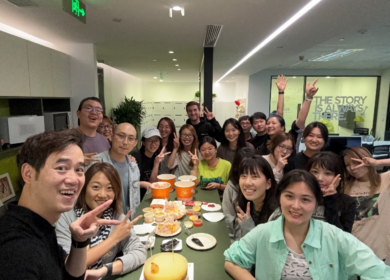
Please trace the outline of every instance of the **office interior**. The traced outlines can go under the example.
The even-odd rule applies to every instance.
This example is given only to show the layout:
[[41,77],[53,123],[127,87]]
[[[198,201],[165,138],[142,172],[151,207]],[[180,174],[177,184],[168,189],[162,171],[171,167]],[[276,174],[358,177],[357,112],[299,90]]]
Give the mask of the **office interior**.
[[[298,0],[294,1],[278,0],[236,0],[190,1],[186,0],[80,1],[85,7],[85,24],[62,8],[67,1],[27,0],[6,0],[0,2],[0,117],[35,114],[39,116],[49,112],[70,112],[73,125],[77,124],[76,109],[84,97],[95,96],[103,98],[106,115],[112,116],[112,109],[118,106],[125,96],[143,102],[148,112],[143,127],[155,125],[161,116],[168,116],[175,120],[176,127],[180,127],[186,120],[185,103],[196,99],[195,92],[200,91],[202,100],[204,92],[202,78],[205,45],[208,26],[221,27],[213,43],[205,48],[213,48],[212,91],[216,96],[213,100],[212,110],[220,123],[237,114],[236,100],[240,101],[245,115],[260,111],[267,115],[276,109],[277,90],[274,84],[276,76],[282,74],[288,77],[284,111],[287,127],[295,119],[304,97],[304,83],[318,79],[318,97],[313,101],[307,122],[318,120],[325,122],[332,133],[342,136],[353,136],[356,129],[362,128],[378,142],[388,140],[385,132],[390,130],[389,98],[390,74],[390,20],[388,16],[390,2],[386,0],[369,1],[365,0]],[[15,151],[4,146],[0,156],[1,174],[8,173],[16,192],[20,191],[19,175],[16,166]],[[271,35],[295,16],[305,7],[310,4],[314,6],[271,40]],[[315,61],[318,57],[349,49],[344,55],[325,61]],[[259,50],[235,68],[238,63],[259,44],[263,44]],[[381,150],[387,157],[390,151]]]

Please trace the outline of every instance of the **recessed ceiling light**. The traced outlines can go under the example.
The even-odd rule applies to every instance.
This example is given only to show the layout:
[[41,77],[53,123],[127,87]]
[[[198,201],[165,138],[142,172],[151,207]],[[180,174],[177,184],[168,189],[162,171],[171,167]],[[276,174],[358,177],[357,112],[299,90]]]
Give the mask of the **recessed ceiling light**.
[[153,62],[156,62],[158,60],[154,59],[153,58]]
[[44,46],[51,48],[53,48],[53,44],[47,41],[41,39],[37,37],[31,35],[22,31],[7,25],[0,23],[0,31],[19,37]]
[[169,51],[169,54],[173,54],[175,52],[173,51]]
[[185,14],[185,12],[184,8],[178,7],[180,6],[174,6],[174,7],[169,9],[169,15],[172,19],[172,13],[173,9],[175,11],[180,11],[182,16],[186,15]]
[[177,61],[177,59],[173,59],[173,61]]
[[181,69],[178,69],[179,72]]
[[163,82],[163,80],[160,80],[160,82]]
[[180,11],[182,8],[178,6],[174,6],[172,9],[176,11]]
[[174,65],[177,67],[180,65],[178,64]]
[[297,76],[293,76],[294,80],[296,77]]
[[222,76],[217,82],[221,80],[238,67],[242,64],[257,52],[265,46],[276,37],[291,25],[299,19],[310,10],[318,4],[321,0],[312,0],[283,24],[275,31],[270,35],[251,51],[235,65]]
[[309,59],[309,61],[321,62],[334,60],[357,52],[363,51],[365,49],[339,49],[335,51],[327,54],[321,55],[321,56]]
[[340,38],[339,41],[344,41],[345,39],[344,38]]
[[157,79],[157,77],[154,77],[154,79]]
[[331,76],[326,76],[327,79],[331,78],[329,77]]

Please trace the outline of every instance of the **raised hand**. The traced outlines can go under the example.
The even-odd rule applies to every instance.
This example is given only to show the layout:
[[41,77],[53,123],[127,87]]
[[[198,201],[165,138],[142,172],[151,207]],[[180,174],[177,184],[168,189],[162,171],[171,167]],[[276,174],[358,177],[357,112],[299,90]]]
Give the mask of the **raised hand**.
[[318,79],[319,78],[315,79],[313,83],[311,85],[310,82],[307,82],[305,91],[307,96],[307,97],[311,98],[315,97],[314,96],[317,92],[319,88],[316,88],[315,86],[318,80]]
[[324,197],[336,194],[337,192],[337,187],[338,187],[341,180],[340,175],[339,173],[333,180],[329,186],[325,189],[321,189],[322,192]]
[[288,154],[283,157],[281,156],[280,155],[278,160],[276,166],[278,170],[279,173],[285,166],[288,162],[287,158],[291,155],[289,154]]
[[195,153],[193,155],[190,150],[189,152],[188,150],[189,155],[191,156],[191,160],[193,164],[193,166],[198,166],[199,162],[199,160],[197,154],[197,149],[195,149]]
[[78,219],[72,223],[71,223],[69,227],[72,235],[72,237],[75,241],[82,242],[86,241],[89,238],[95,236],[98,230],[100,225],[117,225],[121,222],[116,220],[111,220],[101,219],[96,216],[102,212],[109,207],[113,200],[109,200],[87,213],[82,216]]
[[132,155],[127,155],[128,158],[130,162],[134,162],[137,163],[137,162],[135,158],[136,157],[130,156]]
[[132,212],[131,209],[127,214],[125,218],[120,224],[116,226],[113,232],[109,237],[110,238],[116,242],[116,244],[120,242],[130,234],[131,229],[136,222],[144,216],[140,215],[130,222],[129,219]]
[[279,75],[277,78],[276,82],[275,83],[278,88],[279,92],[284,92],[285,89],[288,81],[284,75]]
[[164,153],[165,149],[166,146],[164,146],[159,155],[156,156],[155,160],[155,164],[159,164],[163,161],[164,161],[166,155],[170,154],[171,152]]
[[206,115],[207,120],[212,120],[214,118],[213,113],[208,110],[206,106],[205,105],[203,110],[205,117]]
[[177,137],[176,133],[174,133],[174,137],[173,141],[174,149],[178,149],[180,145],[180,141],[179,137]]
[[246,213],[244,213],[242,209],[238,206],[237,205],[238,214],[237,212],[237,217],[239,221],[240,222],[244,222],[244,221],[249,219],[251,217],[250,212],[250,202],[247,203]]
[[364,157],[361,159],[355,158],[351,158],[351,159],[353,162],[352,166],[351,164],[351,169],[354,170],[361,167],[366,166],[376,166],[377,161],[374,159],[370,157]]
[[95,152],[93,153],[88,153],[84,154],[84,161],[85,165],[88,165],[92,163],[93,162],[100,162],[100,159],[96,158],[93,157],[98,153]]

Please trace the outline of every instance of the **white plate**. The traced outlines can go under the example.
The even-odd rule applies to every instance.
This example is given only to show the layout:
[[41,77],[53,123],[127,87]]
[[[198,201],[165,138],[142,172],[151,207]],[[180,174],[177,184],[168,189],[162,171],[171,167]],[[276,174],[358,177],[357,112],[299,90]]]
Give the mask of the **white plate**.
[[147,234],[148,233],[152,232],[155,228],[156,227],[151,224],[144,224],[140,225],[134,225],[133,228],[135,231],[137,235]]
[[[185,280],[194,280],[194,263],[188,263],[187,276]],[[145,280],[144,275],[144,269],[143,267],[139,280]]]
[[181,227],[179,227],[179,228],[175,233],[171,234],[166,234],[168,235],[162,234],[158,234],[155,229],[156,236],[157,235],[163,237],[170,237],[175,236],[181,232]]
[[[177,239],[179,242],[175,248],[174,247],[174,252],[177,252],[182,250],[182,241],[181,239]],[[162,244],[164,244],[170,241],[171,240],[173,239],[166,239],[162,241]],[[164,252],[170,252],[168,251],[161,251]]]
[[[155,238],[156,240],[155,236],[152,236],[146,235],[144,236],[140,236],[139,239],[145,246],[145,249],[153,248],[155,243]],[[150,243],[151,244],[147,244],[148,238]]]
[[[216,245],[217,241],[215,237],[209,234],[203,233],[195,233],[197,234],[190,235],[186,240],[186,244],[190,247],[196,250],[207,250],[214,247]],[[201,241],[204,246],[203,248],[192,241],[192,238],[197,238]]]
[[211,203],[215,205],[215,207],[209,207],[207,203],[207,205],[203,205],[200,207],[204,210],[209,211],[218,211],[222,208],[220,204]]
[[220,212],[216,212],[214,213],[203,213],[203,217],[208,221],[213,222],[218,222],[224,219],[224,214]]

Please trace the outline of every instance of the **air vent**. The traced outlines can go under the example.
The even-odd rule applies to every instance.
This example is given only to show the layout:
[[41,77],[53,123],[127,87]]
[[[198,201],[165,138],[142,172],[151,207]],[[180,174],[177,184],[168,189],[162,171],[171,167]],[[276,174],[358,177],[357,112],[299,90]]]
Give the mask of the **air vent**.
[[9,0],[7,1],[19,7],[36,7],[39,6],[30,0]]
[[223,26],[221,25],[207,25],[207,30],[204,43],[204,47],[214,47],[216,44],[221,32]]

